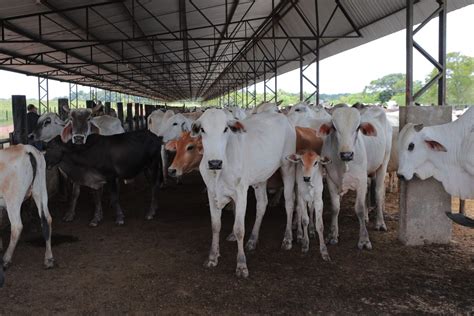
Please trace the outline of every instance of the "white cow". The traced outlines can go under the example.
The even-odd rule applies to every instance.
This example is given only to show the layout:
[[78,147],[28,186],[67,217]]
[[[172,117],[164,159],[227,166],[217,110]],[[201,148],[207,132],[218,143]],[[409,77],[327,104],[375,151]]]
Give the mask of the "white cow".
[[442,183],[445,190],[451,195],[463,199],[474,199],[474,107],[471,107],[456,121],[440,125],[425,127],[421,124],[417,125],[410,123],[406,124],[401,131],[398,141],[399,165],[398,174],[406,180],[412,179],[415,174],[422,180],[433,177]]
[[273,112],[277,113],[279,112],[278,107],[282,102],[281,100],[276,103],[272,102],[263,102],[251,110],[250,114],[257,114],[265,112]]
[[[32,196],[36,204],[41,222],[43,234],[46,244],[46,249],[44,261],[45,268],[53,268],[54,262],[51,246],[51,224],[52,220],[48,208],[48,197],[46,189],[46,164],[43,156],[35,147],[28,145],[16,145],[0,151],[0,209],[6,209],[11,226],[11,234],[9,246],[3,257],[3,266],[6,267],[10,265],[12,256],[21,233],[23,227],[21,219],[21,205],[26,198]],[[0,277],[0,283],[3,283],[3,269],[0,267],[1,272]],[[2,247],[0,239],[0,249]]]
[[[323,211],[323,201],[322,197],[323,189],[323,165],[330,163],[330,160],[320,157],[314,150],[306,150],[298,154],[298,153],[287,156],[287,160],[297,164],[296,171],[297,199],[297,214],[302,217],[303,234],[302,247],[302,252],[305,253],[309,251],[309,240],[308,229],[309,219],[315,219],[313,224],[316,228],[319,237],[320,247],[320,252],[324,261],[329,261],[330,259],[324,239],[324,228],[322,215]],[[308,209],[312,216],[308,217]]]
[[383,217],[385,188],[384,181],[391,148],[391,127],[387,120],[383,109],[377,108],[368,109],[361,115],[357,109],[341,107],[334,110],[331,121],[320,125],[318,132],[320,136],[326,136],[321,156],[328,157],[333,162],[326,166],[328,183],[333,211],[331,229],[328,241],[333,244],[338,243],[338,217],[340,206],[340,197],[349,190],[356,190],[357,194],[355,209],[359,221],[360,227],[358,247],[372,249],[365,223],[368,219],[365,201],[367,190],[367,174],[375,174],[376,188],[377,218],[375,228],[379,230],[387,230]]
[[315,119],[322,120],[331,120],[331,115],[322,107],[312,107],[305,103],[301,102],[293,106],[288,113],[287,116],[291,123],[295,126],[305,127],[309,127],[310,121]]
[[218,263],[222,208],[232,199],[235,203],[235,218],[233,230],[237,241],[238,249],[236,275],[240,277],[247,277],[249,273],[247,267],[243,244],[245,229],[244,224],[247,202],[247,195],[248,187],[252,185],[255,190],[257,205],[257,216],[250,238],[247,243],[247,249],[254,249],[257,242],[260,225],[268,202],[266,190],[266,182],[275,171],[281,167],[284,186],[285,203],[287,214],[287,225],[282,247],[290,250],[292,243],[291,220],[294,207],[294,196],[295,166],[284,158],[288,155],[295,152],[296,138],[294,129],[284,115],[276,113],[262,113],[258,115],[253,115],[242,121],[232,120],[223,110],[215,109],[209,109],[192,125],[192,132],[193,136],[201,135],[204,152],[199,169],[207,187],[212,225],[212,243],[208,259],[205,264],[208,267],[215,267]]

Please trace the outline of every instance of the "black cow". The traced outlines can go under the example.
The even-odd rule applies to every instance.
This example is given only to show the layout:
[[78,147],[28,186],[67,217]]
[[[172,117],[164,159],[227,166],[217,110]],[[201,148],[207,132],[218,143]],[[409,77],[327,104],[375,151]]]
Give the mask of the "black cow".
[[[116,225],[124,225],[124,215],[119,203],[119,180],[127,180],[135,177],[144,170],[145,175],[152,185],[152,196],[150,208],[145,219],[153,219],[157,209],[157,196],[160,184],[161,156],[160,157],[161,139],[147,130],[107,136],[93,134],[89,136],[86,144],[80,145],[62,142],[59,135],[48,143],[45,159],[49,168],[56,165],[76,184],[86,186],[94,189],[95,211],[94,218],[90,221],[90,226],[97,226],[102,219],[101,192],[104,184],[110,184],[111,204],[116,213]],[[71,210],[74,210],[78,195],[74,191]]]

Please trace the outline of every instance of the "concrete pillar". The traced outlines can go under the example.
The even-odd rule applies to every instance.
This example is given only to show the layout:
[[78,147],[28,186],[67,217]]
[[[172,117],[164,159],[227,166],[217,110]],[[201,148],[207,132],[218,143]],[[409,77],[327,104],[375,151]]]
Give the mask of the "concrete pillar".
[[124,122],[124,118],[123,103],[121,102],[117,102],[117,115],[119,120],[120,120],[122,124],[122,126]]
[[139,103],[135,103],[134,106],[134,116],[135,126],[135,130],[139,130],[140,128],[140,116],[139,109],[140,105]]
[[96,104],[95,104],[94,100],[86,100],[86,108],[94,108]]
[[104,110],[105,114],[110,115],[111,111],[111,102],[107,101],[104,104]]
[[62,120],[66,120],[68,116],[68,114],[65,109],[64,111],[64,106],[69,106],[67,98],[62,98],[58,99],[58,112],[59,116]]
[[[446,244],[451,241],[452,227],[452,222],[445,214],[446,211],[451,210],[451,196],[443,189],[442,184],[433,178],[422,180],[415,177],[409,181],[401,181],[400,194],[400,209],[399,238],[402,243],[406,245],[420,245],[432,243]],[[451,121],[451,116],[452,108],[448,106],[433,106],[429,107],[421,106],[410,106],[406,107],[400,107],[400,130],[407,123],[422,123],[426,126],[443,124]]]
[[133,131],[133,115],[132,111],[133,105],[132,103],[127,103],[127,115],[126,120],[128,124],[128,131]]
[[12,95],[12,111],[14,130],[11,136],[11,140],[12,144],[27,144],[27,118],[26,97],[23,95]]

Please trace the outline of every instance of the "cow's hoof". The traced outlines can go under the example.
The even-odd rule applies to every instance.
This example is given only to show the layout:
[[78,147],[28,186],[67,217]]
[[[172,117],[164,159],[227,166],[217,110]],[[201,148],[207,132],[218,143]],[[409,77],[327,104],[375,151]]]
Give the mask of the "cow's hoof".
[[7,270],[11,265],[11,261],[4,261],[3,264],[3,270]]
[[101,221],[102,220],[98,218],[94,218],[89,222],[89,226],[92,227],[97,227]]
[[303,239],[302,241],[301,252],[303,253],[307,253],[309,250],[309,241],[307,241]]
[[74,219],[74,214],[67,214],[61,219],[65,222],[72,222]]
[[361,250],[365,249],[370,250],[372,249],[372,246],[370,240],[360,240],[358,243],[358,248]]
[[218,264],[218,259],[216,258],[214,259],[207,259],[204,263],[204,267],[207,268],[213,268],[217,266]]
[[122,218],[121,220],[117,219],[115,222],[116,225],[119,226],[123,226],[124,225],[124,221]]
[[321,252],[322,259],[327,262],[331,261],[330,257],[327,251],[325,252]]
[[284,239],[282,243],[281,249],[282,248],[284,250],[291,250],[292,248],[292,240],[288,239]]
[[338,239],[337,237],[329,236],[326,239],[326,244],[334,245],[338,244]]
[[300,236],[298,233],[297,237],[296,242],[297,240],[297,244],[302,244],[303,240],[303,238],[302,233]]
[[316,233],[315,230],[309,230],[309,238],[314,239],[316,237]]
[[44,263],[44,268],[46,269],[50,269],[54,268],[55,264],[54,262],[54,258],[48,258],[50,259],[46,259]]
[[148,214],[145,216],[145,220],[149,220],[147,221],[152,220],[153,220],[154,216],[154,214]]
[[380,231],[387,231],[387,228],[385,223],[383,222],[379,224],[376,224],[375,229],[375,230]]
[[227,237],[226,240],[229,241],[236,241],[236,235],[235,237],[234,233],[230,233]]
[[240,278],[247,278],[249,276],[249,272],[247,266],[245,265],[241,266],[237,266],[236,271],[236,276]]
[[254,251],[256,249],[257,241],[254,239],[249,239],[246,244],[245,249],[248,251]]

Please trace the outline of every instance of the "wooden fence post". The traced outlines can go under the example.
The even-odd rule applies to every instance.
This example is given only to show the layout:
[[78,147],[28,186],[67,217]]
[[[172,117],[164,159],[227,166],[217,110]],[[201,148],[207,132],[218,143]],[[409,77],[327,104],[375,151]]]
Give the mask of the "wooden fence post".
[[13,133],[11,135],[11,144],[27,144],[27,118],[26,97],[23,95],[12,95],[12,110],[14,129]]

